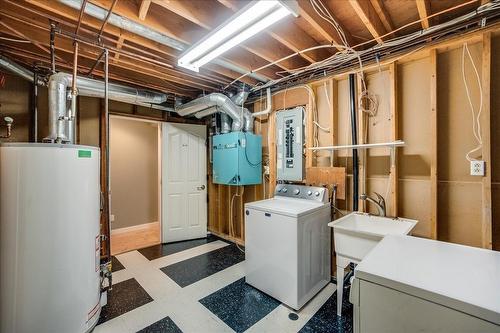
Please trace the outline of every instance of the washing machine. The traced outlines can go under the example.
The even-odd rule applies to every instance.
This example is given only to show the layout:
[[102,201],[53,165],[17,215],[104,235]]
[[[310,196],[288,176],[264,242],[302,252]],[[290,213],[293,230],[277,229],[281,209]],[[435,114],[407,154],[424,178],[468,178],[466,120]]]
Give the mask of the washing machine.
[[303,306],[326,285],[330,282],[331,270],[330,241],[330,231],[327,224],[330,220],[330,206],[328,198],[328,190],[324,188],[290,184],[277,184],[273,198],[245,204],[245,223],[246,283],[258,289],[297,311]]

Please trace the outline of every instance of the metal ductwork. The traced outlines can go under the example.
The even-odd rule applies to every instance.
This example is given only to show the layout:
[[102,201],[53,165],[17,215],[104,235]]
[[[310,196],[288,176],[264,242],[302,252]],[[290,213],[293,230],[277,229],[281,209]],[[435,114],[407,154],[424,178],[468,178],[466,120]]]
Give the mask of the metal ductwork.
[[[71,97],[67,90],[71,86],[73,78],[71,74],[59,72],[51,76],[49,81],[48,88],[49,114],[49,136],[44,139],[48,141],[63,141],[74,142],[74,134],[71,128],[73,119],[69,119],[67,111],[68,106],[67,102]],[[109,99],[122,102],[144,106],[155,106],[168,111],[173,110],[159,105],[167,101],[167,94],[115,84],[110,83],[108,86],[109,92]],[[82,96],[104,98],[104,82],[87,78],[77,77],[78,96]]]
[[[19,65],[13,61],[1,55],[0,56],[0,67],[1,67],[7,70],[13,74],[15,74],[31,82],[35,81],[34,80],[34,73],[27,69],[22,66]],[[40,85],[45,85],[45,82],[41,80],[38,80],[37,84]]]
[[218,112],[221,112],[229,116],[232,120],[232,125],[231,127],[232,131],[242,131],[253,132],[253,122],[251,114],[247,109],[234,103],[228,96],[220,93],[212,93],[189,102],[178,107],[174,110],[181,116],[186,116],[203,112],[201,115],[206,115],[205,109],[216,108]]

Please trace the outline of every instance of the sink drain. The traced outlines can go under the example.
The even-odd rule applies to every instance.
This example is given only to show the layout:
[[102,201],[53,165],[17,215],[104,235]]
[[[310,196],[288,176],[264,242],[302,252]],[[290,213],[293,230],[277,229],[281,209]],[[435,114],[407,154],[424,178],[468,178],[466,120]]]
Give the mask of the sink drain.
[[290,313],[288,316],[290,320],[296,321],[299,317],[296,313]]

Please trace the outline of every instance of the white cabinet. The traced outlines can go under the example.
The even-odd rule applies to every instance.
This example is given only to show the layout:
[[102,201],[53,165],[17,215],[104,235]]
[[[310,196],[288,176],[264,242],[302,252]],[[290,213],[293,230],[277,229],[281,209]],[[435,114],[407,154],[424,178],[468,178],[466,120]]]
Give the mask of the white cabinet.
[[354,332],[386,333],[413,332],[493,332],[500,332],[500,252],[407,236],[386,236],[365,258],[356,268],[350,298],[354,306]]

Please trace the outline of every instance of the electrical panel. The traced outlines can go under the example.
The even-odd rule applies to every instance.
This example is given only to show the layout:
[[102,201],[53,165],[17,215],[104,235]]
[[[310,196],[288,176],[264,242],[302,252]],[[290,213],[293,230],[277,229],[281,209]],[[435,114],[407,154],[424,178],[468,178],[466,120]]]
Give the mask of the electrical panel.
[[304,147],[304,107],[296,107],[296,108],[279,111],[276,114],[277,170],[277,179],[285,181],[302,181],[304,178],[304,164],[305,164],[303,151]]
[[241,185],[262,184],[262,140],[261,136],[246,132],[237,131],[239,132],[231,132],[226,134],[214,135],[212,140],[213,170],[213,183],[229,185]]

